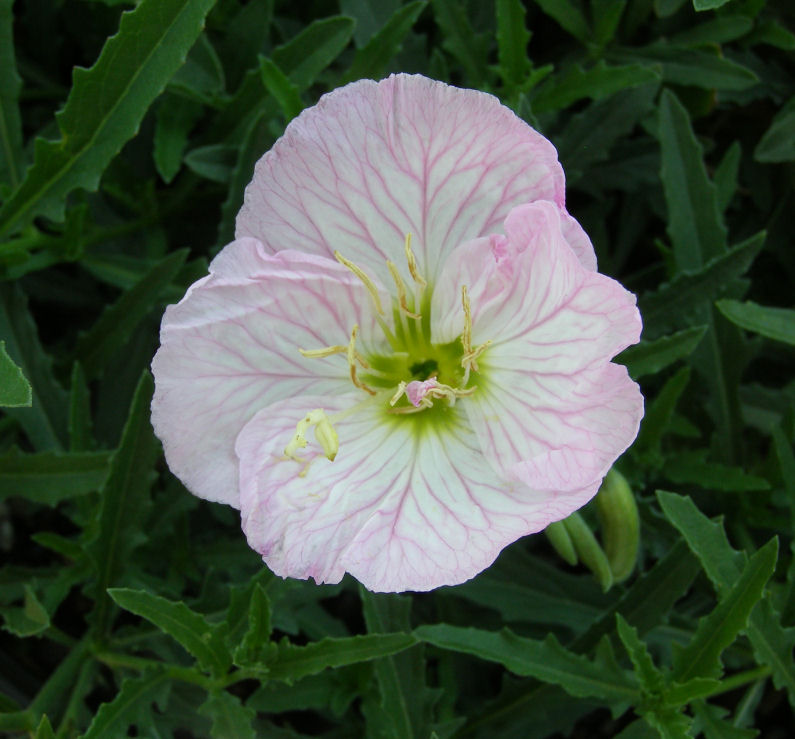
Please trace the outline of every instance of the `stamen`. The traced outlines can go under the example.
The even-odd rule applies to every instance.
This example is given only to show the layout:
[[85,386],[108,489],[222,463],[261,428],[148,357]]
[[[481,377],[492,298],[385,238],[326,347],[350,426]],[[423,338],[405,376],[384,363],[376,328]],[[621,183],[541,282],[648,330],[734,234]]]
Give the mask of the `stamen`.
[[357,353],[355,350],[355,343],[359,328],[357,323],[352,329],[350,342],[347,348],[347,357],[349,365],[350,375],[351,380],[355,386],[365,391],[371,395],[375,395],[377,392],[365,384],[357,377],[356,362]]
[[[295,453],[300,448],[305,448],[308,444],[305,434],[311,426],[315,426],[315,435],[323,450],[325,455],[330,461],[334,461],[339,448],[339,442],[337,433],[323,409],[316,409],[311,411],[297,423],[295,434],[284,450],[284,455],[289,459],[300,462],[307,461]],[[302,477],[306,472],[308,466],[301,472]]]
[[470,302],[466,285],[462,285],[462,302],[464,314],[464,328],[461,338],[464,351],[464,357],[472,353],[472,345],[471,341],[472,335],[472,319]]
[[[335,354],[342,353],[347,354],[348,349],[348,345],[335,345],[327,347],[313,350],[306,350],[299,348],[298,350],[305,358],[324,358]],[[359,352],[355,352],[355,358],[364,369],[371,369],[369,364]]]
[[373,300],[376,310],[379,315],[384,315],[384,311],[381,302],[376,286],[369,276],[359,267],[352,262],[341,255],[339,251],[334,251],[335,258],[357,276],[365,286],[369,292]]
[[409,269],[412,279],[422,288],[426,287],[427,283],[419,272],[415,256],[411,247],[412,233],[407,233],[405,241],[405,251]]
[[387,261],[387,265],[396,285],[398,293],[398,301],[400,309],[408,316],[415,319],[421,319],[421,315],[413,312],[409,309],[407,300],[406,287],[404,282],[395,264],[391,261]]

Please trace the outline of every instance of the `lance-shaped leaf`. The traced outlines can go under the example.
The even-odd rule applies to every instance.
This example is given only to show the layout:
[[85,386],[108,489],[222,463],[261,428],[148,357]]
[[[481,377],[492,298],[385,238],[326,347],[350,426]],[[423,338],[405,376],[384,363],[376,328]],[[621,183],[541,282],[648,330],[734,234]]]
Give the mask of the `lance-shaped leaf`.
[[206,716],[212,720],[210,735],[213,739],[256,739],[256,733],[252,725],[252,721],[255,717],[255,711],[250,708],[243,706],[238,697],[222,690],[213,690],[198,710],[200,714]]
[[781,162],[795,160],[795,96],[777,113],[770,126],[755,149],[754,156],[760,162]]
[[472,655],[485,660],[499,663],[515,674],[534,677],[542,681],[559,685],[570,694],[579,697],[597,697],[616,707],[637,702],[639,695],[636,682],[617,665],[607,642],[601,642],[594,661],[563,648],[553,634],[542,641],[520,637],[507,629],[496,632],[439,624],[418,627],[414,633],[422,640],[441,648]]
[[121,588],[108,589],[109,596],[120,606],[126,610],[148,620],[183,646],[190,654],[196,658],[201,668],[218,676],[224,674],[231,664],[231,656],[225,646],[220,628],[209,623],[204,616],[194,611],[181,601],[175,602],[152,594],[146,591]]
[[467,15],[466,6],[454,0],[432,0],[432,5],[436,21],[443,32],[443,46],[457,61],[463,68],[472,87],[482,87],[488,51],[487,38],[485,34],[475,32]]
[[61,500],[95,491],[101,488],[108,475],[111,456],[108,452],[59,454],[50,452],[35,454],[23,454],[13,450],[0,457],[0,500],[13,495],[48,505],[55,505]]
[[21,155],[23,150],[22,141],[22,129],[18,101],[21,84],[16,68],[12,28],[13,24],[12,0],[0,0],[0,183],[8,183],[12,188],[18,185],[21,175],[22,166]]
[[95,537],[85,547],[96,568],[97,576],[93,585],[97,604],[92,617],[97,630],[102,631],[109,626],[109,603],[106,591],[117,579],[131,552],[144,538],[140,528],[148,507],[152,468],[155,460],[157,447],[149,420],[150,406],[153,390],[152,376],[145,372],[138,384],[119,447],[112,459],[110,473],[101,493],[101,502],[94,528]]
[[795,310],[758,305],[750,301],[742,302],[734,300],[725,299],[717,302],[716,304],[721,313],[737,326],[759,334],[765,337],[786,343],[795,346]]
[[304,106],[297,88],[284,73],[271,59],[260,57],[259,66],[264,86],[278,104],[287,123],[295,117],[303,110]]
[[719,677],[723,671],[719,656],[746,627],[751,611],[763,595],[764,587],[774,570],[778,554],[778,541],[773,539],[751,557],[740,577],[725,594],[712,612],[700,620],[697,630],[690,643],[674,652],[674,679],[680,683],[699,676]]
[[271,606],[265,590],[257,583],[252,590],[249,605],[249,627],[234,654],[234,662],[238,665],[254,665],[266,658],[265,648],[268,643],[271,632]]
[[75,68],[73,86],[64,108],[56,117],[61,135],[60,142],[37,139],[33,164],[19,187],[0,209],[0,234],[19,229],[39,214],[55,220],[63,219],[65,197],[75,188],[96,189],[101,175],[113,157],[136,132],[149,106],[184,61],[203,26],[204,19],[215,0],[143,0],[136,8],[122,15],[118,33],[107,41],[98,60],[90,69]]
[[0,341],[0,407],[30,407],[32,403],[32,387],[24,375],[20,367],[15,364],[6,351],[4,341]]
[[521,86],[528,76],[532,68],[532,64],[528,56],[527,47],[531,35],[525,24],[525,9],[520,0],[497,0],[497,33],[498,57],[500,74],[507,89],[512,89]]
[[618,612],[616,618],[617,633],[627,652],[633,665],[635,673],[642,688],[648,694],[661,694],[665,688],[665,683],[663,674],[654,664],[645,644],[639,637],[636,629],[627,623]]
[[698,326],[677,332],[653,341],[642,341],[638,344],[624,350],[615,360],[627,366],[630,376],[636,380],[643,376],[656,373],[678,360],[691,354],[703,337],[707,329],[707,326]]
[[390,633],[362,635],[344,638],[327,638],[302,646],[293,645],[285,639],[278,644],[275,653],[266,666],[268,677],[289,682],[317,673],[328,667],[338,667],[368,661],[400,652],[417,643],[417,638],[411,634]]
[[[657,495],[664,512],[669,520],[682,534],[690,547],[700,560],[705,571],[719,592],[728,591],[741,575],[747,560],[746,554],[735,551],[730,545],[722,525],[711,521],[699,511],[690,498],[658,490]],[[746,632],[759,662],[770,666],[775,686],[787,689],[790,704],[795,705],[795,667],[792,660],[792,652],[795,645],[795,628],[783,629],[768,600],[764,600],[752,611]]]

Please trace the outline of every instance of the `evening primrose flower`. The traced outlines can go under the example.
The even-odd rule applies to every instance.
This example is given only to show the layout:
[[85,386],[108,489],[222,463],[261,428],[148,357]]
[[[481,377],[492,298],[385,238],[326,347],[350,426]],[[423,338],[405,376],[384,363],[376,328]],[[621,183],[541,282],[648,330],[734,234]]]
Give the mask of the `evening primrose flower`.
[[193,285],[178,305],[167,308],[153,365],[156,383],[152,420],[172,470],[196,496],[238,507],[248,542],[276,574],[336,584],[347,571],[374,591],[423,590],[463,582],[489,566],[504,546],[572,513],[593,497],[607,471],[636,435],[644,404],[637,386],[611,358],[639,338],[641,324],[634,297],[613,280],[597,273],[593,249],[586,235],[564,208],[564,177],[553,146],[490,95],[455,88],[417,76],[397,75],[377,83],[363,80],[330,93],[298,117],[257,165],[237,221],[237,238],[214,258],[208,275]]

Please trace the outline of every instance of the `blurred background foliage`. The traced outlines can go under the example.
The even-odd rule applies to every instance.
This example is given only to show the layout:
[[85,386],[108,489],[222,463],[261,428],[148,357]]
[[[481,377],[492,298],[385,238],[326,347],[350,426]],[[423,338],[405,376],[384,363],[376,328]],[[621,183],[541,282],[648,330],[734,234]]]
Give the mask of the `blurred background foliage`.
[[[790,737],[794,723],[795,566],[791,548],[795,515],[794,249],[795,163],[795,6],[786,0],[639,0],[248,0],[0,0],[0,413],[0,732],[35,737],[453,737]],[[233,234],[234,220],[255,163],[301,110],[341,83],[410,71],[494,94],[555,143],[568,178],[568,208],[592,236],[601,269],[637,292],[645,325],[643,341],[620,356],[643,387],[647,411],[637,442],[617,463],[638,501],[641,543],[635,572],[619,585],[609,563],[578,554],[585,565],[566,565],[543,536],[526,537],[505,550],[494,566],[467,584],[420,595],[369,595],[348,578],[334,587],[272,577],[245,543],[235,510],[195,500],[168,471],[149,423],[150,365],[164,304],[176,302]],[[579,520],[598,537],[596,559],[620,536],[590,505]]]

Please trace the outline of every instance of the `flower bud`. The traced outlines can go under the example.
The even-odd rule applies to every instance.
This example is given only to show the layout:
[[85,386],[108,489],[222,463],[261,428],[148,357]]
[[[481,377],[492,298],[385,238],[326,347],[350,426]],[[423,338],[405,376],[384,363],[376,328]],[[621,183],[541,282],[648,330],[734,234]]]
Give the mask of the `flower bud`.
[[595,499],[602,532],[604,548],[615,582],[620,582],[629,577],[635,566],[639,545],[639,516],[634,496],[626,479],[613,467],[605,478]]

